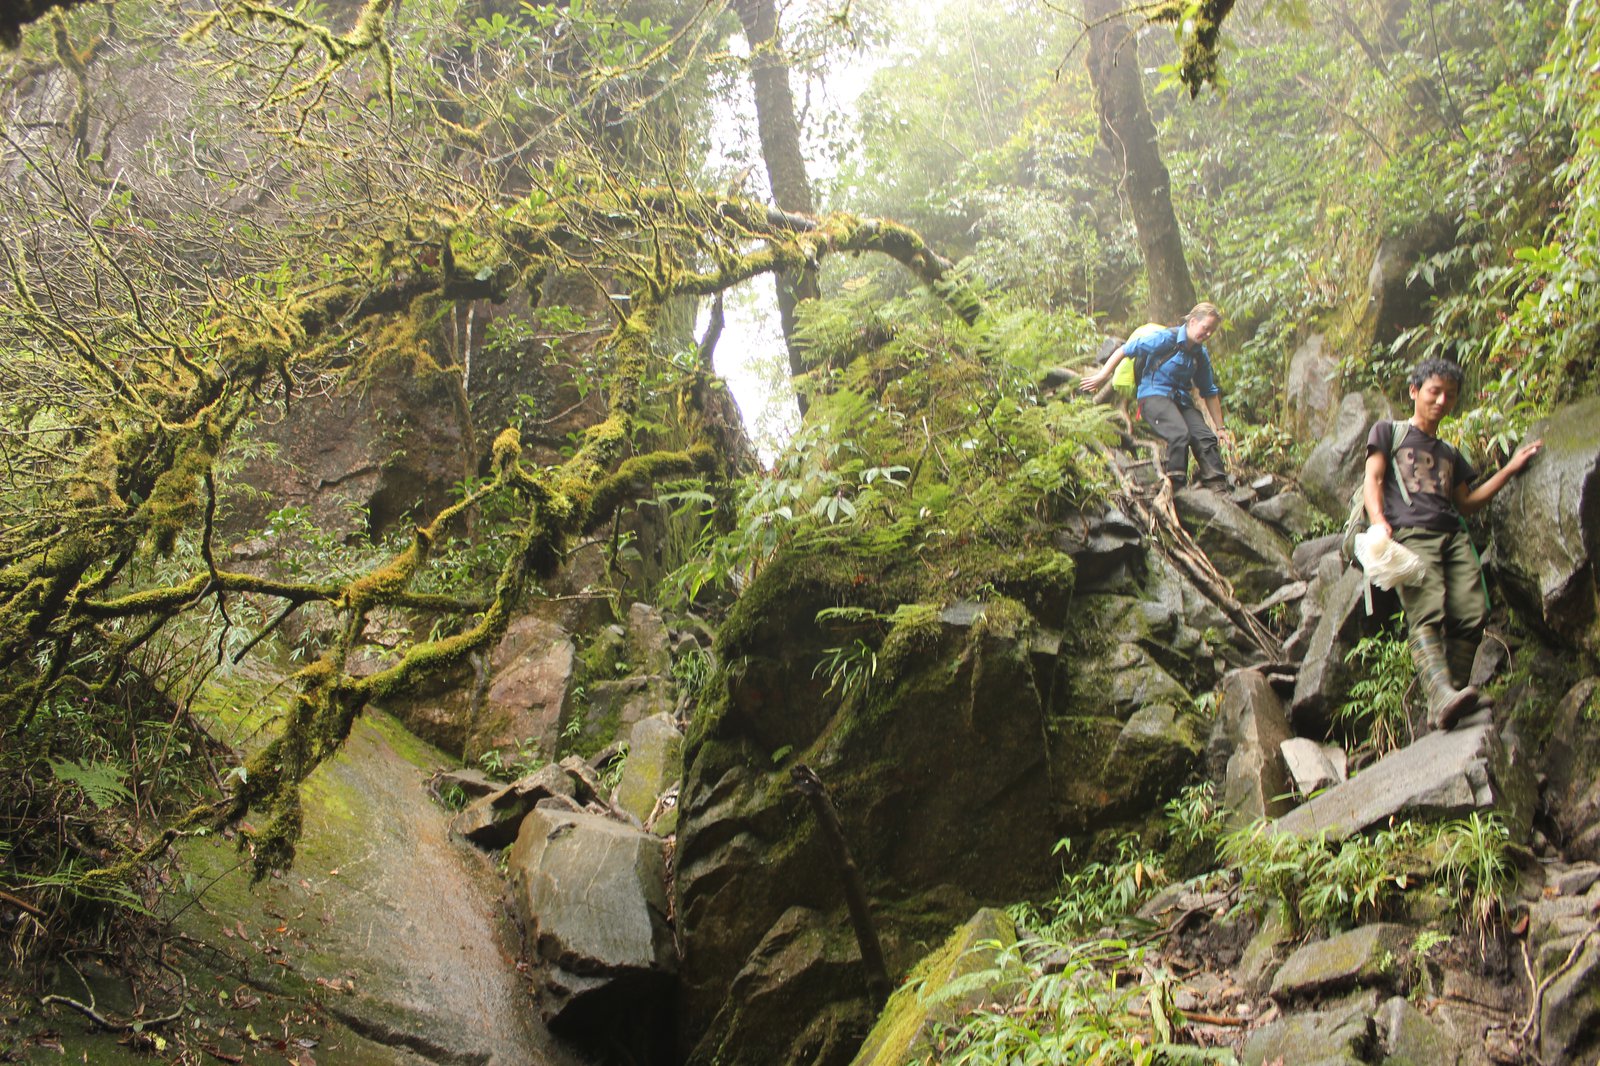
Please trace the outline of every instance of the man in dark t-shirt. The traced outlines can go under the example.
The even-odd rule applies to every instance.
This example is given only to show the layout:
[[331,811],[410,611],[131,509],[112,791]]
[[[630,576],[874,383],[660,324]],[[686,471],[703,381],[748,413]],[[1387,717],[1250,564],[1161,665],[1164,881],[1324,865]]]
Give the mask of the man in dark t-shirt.
[[1409,630],[1409,642],[1428,704],[1430,725],[1446,730],[1483,699],[1467,678],[1488,611],[1479,562],[1461,516],[1478,512],[1543,446],[1539,440],[1521,446],[1506,465],[1474,489],[1475,469],[1457,450],[1436,437],[1441,420],[1454,408],[1464,375],[1458,365],[1443,359],[1427,359],[1418,365],[1407,380],[1414,407],[1402,440],[1394,447],[1394,423],[1382,420],[1373,426],[1367,442],[1364,496],[1369,523],[1419,555],[1427,566],[1422,577],[1398,589]]

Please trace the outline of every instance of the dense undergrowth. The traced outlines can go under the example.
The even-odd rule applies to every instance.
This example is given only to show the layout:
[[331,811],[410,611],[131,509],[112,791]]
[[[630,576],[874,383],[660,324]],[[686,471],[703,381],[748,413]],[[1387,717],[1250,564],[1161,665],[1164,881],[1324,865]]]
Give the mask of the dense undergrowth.
[[[1339,842],[1274,833],[1265,823],[1230,829],[1208,786],[1194,786],[1168,804],[1166,824],[1154,846],[1127,837],[1112,858],[1081,865],[1065,874],[1056,897],[1011,908],[1021,934],[1015,946],[980,945],[994,960],[932,993],[930,1001],[957,1000],[978,990],[991,990],[993,999],[936,1037],[932,1062],[965,1066],[1082,1061],[1128,1064],[1236,1063],[1231,1047],[1198,1045],[1173,997],[1180,979],[1163,957],[1164,944],[1182,930],[1163,913],[1141,918],[1141,906],[1181,888],[1201,899],[1202,921],[1220,924],[1280,922],[1287,940],[1323,935],[1372,921],[1422,916],[1408,957],[1393,959],[1393,966],[1420,968],[1429,952],[1458,936],[1469,941],[1498,918],[1516,875],[1508,833],[1493,815],[1435,824],[1405,821]],[[1171,870],[1200,868],[1183,879]]]

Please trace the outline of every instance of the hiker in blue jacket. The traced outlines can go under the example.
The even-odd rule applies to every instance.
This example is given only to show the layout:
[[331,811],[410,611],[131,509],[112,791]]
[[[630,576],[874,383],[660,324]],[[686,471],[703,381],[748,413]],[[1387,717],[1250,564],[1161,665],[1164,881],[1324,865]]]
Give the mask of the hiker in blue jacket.
[[[1204,302],[1197,304],[1178,326],[1127,342],[1108,358],[1101,370],[1084,378],[1079,391],[1094,393],[1110,378],[1123,358],[1132,358],[1138,374],[1137,398],[1140,414],[1167,444],[1164,469],[1176,490],[1187,485],[1188,453],[1193,450],[1203,485],[1224,490],[1228,483],[1219,447],[1218,432],[1226,436],[1217,386],[1205,342],[1219,326],[1221,314],[1215,304]],[[1212,418],[1209,426],[1190,396],[1193,389]]]

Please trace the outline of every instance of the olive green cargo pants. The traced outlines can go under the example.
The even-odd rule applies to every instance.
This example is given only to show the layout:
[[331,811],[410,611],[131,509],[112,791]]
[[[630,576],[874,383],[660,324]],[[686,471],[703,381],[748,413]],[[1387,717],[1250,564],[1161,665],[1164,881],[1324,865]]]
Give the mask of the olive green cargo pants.
[[1398,589],[1406,620],[1413,633],[1420,626],[1435,626],[1447,638],[1478,640],[1487,619],[1489,606],[1483,584],[1480,565],[1468,535],[1464,530],[1445,532],[1416,528],[1401,528],[1394,531],[1395,539],[1420,556],[1426,565],[1426,572],[1419,580]]

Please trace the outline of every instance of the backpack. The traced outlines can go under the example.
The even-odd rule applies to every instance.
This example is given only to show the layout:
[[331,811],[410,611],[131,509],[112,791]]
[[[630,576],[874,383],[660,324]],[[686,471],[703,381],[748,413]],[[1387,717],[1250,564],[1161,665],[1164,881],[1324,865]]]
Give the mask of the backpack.
[[[1355,537],[1369,527],[1364,501],[1365,477],[1352,492],[1348,517],[1343,527],[1339,550],[1341,560],[1348,565],[1355,560]],[[1392,437],[1387,460],[1392,465],[1410,426],[1409,420],[1391,422]],[[1410,496],[1402,480],[1397,476],[1395,480],[1403,500],[1409,506],[1411,502]]]
[[[1136,364],[1141,361],[1134,358],[1126,358],[1119,363],[1113,375],[1112,384],[1130,398],[1136,393],[1139,376]],[[1120,342],[1118,346],[1138,340],[1153,333],[1161,332],[1170,329],[1157,323],[1147,323],[1132,331],[1126,342]],[[1105,356],[1109,356],[1112,352],[1106,352]]]

